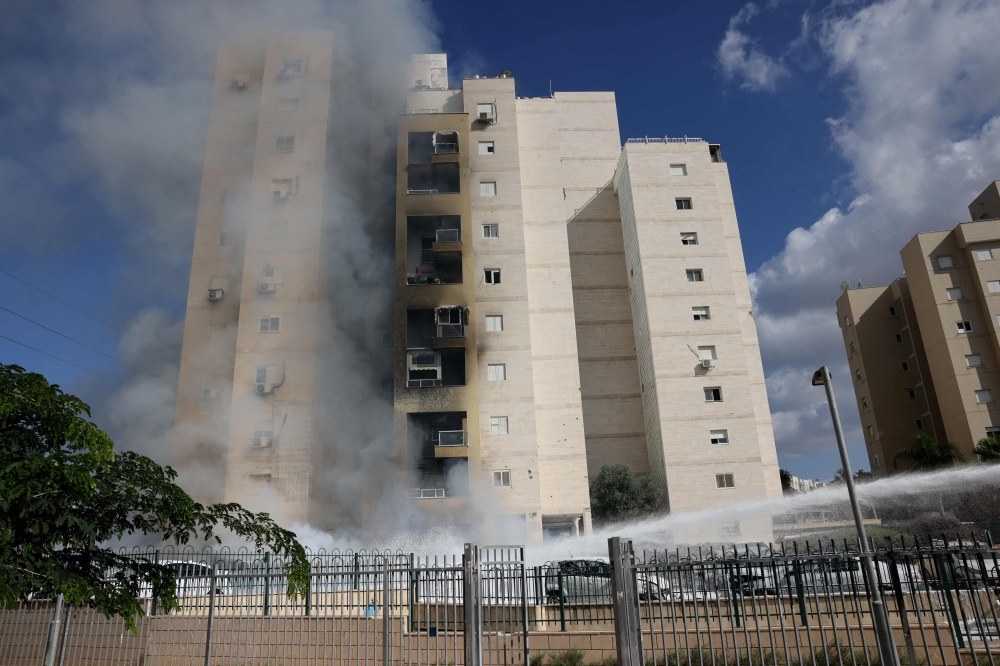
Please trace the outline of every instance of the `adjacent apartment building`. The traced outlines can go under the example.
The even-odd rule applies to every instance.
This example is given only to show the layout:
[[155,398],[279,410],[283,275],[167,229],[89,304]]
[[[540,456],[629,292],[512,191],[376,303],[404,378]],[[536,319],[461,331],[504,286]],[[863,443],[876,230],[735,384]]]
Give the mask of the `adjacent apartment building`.
[[[331,197],[324,184],[334,119],[319,101],[339,93],[330,84],[333,50],[326,33],[291,33],[260,48],[234,47],[220,52],[192,274],[178,404],[177,452],[215,462],[222,497],[236,502],[266,486],[287,520],[308,520],[328,529],[377,519],[379,503],[399,502],[428,517],[474,515],[485,506],[502,532],[532,541],[590,530],[589,480],[607,463],[622,462],[655,479],[670,511],[694,510],[781,495],[777,459],[734,202],[721,147],[698,139],[631,139],[621,146],[614,93],[560,93],[540,98],[519,97],[512,76],[470,77],[451,88],[444,54],[412,56],[395,134],[395,190],[374,194],[394,200],[395,216],[371,216],[372,234],[385,233],[395,260],[385,310],[385,322],[374,305],[358,317],[364,334],[353,376],[367,370],[369,384],[380,388],[395,474],[390,488],[349,503],[334,485],[350,482],[336,427],[328,428],[331,393],[323,390],[315,361],[334,325],[317,315],[336,296],[321,268],[326,263],[323,221]],[[223,193],[239,168],[249,185],[246,224],[229,233]],[[742,525],[735,519],[687,537],[700,540],[770,538],[769,526]],[[255,147],[243,162],[219,164],[233,145]],[[288,235],[276,240],[267,230],[280,222]],[[208,452],[204,433],[223,433]],[[226,335],[213,343],[214,326],[224,323]],[[234,118],[234,103],[254,110]]]
[[993,182],[968,206],[972,221],[959,224],[955,229],[918,234],[900,251],[905,275],[887,286],[847,289],[837,302],[838,317],[843,335],[872,471],[885,476],[907,468],[906,461],[893,462],[900,450],[911,445],[915,436],[922,433],[956,443],[969,461],[975,461],[974,445],[982,438],[1000,433],[1000,412],[995,401],[1000,400],[1000,339],[1000,181]]

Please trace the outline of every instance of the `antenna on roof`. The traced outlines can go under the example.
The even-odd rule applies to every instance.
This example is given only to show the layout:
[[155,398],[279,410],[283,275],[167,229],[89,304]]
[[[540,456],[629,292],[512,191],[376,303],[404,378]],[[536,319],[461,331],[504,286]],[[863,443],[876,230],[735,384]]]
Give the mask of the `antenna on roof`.
[[550,98],[553,97],[552,86],[552,81],[551,78],[549,82],[550,84]]
[[859,277],[858,284],[858,289],[863,288],[863,285]]

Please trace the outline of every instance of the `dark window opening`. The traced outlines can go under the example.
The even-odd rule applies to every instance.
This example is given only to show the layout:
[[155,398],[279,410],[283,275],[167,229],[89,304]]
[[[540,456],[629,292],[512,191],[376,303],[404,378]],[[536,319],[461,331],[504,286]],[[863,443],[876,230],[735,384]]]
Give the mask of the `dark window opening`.
[[457,215],[449,216],[411,216],[407,218],[407,284],[462,284],[461,217]]
[[407,168],[408,175],[407,184],[407,194],[447,194],[460,192],[460,177],[459,164],[455,162],[442,162],[444,163],[420,164],[410,164]]

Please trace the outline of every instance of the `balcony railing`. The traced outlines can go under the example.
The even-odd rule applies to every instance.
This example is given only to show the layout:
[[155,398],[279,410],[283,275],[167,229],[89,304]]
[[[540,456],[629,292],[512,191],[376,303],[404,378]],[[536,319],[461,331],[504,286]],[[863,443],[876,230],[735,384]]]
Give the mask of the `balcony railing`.
[[443,385],[441,379],[407,379],[407,388],[423,388],[442,387]]
[[435,231],[435,242],[461,242],[461,233],[460,229],[440,229]]
[[629,138],[627,139],[626,143],[701,143],[705,141],[701,138],[691,137],[651,137]]
[[411,499],[421,499],[446,498],[446,490],[443,488],[410,488],[407,496]]
[[439,431],[438,446],[446,447],[451,446],[467,446],[467,433],[463,430],[456,430],[454,431]]
[[459,152],[458,142],[453,143],[440,143],[434,144],[434,154],[454,154]]
[[438,324],[436,327],[436,338],[458,338],[465,337],[464,330],[464,326],[461,324]]

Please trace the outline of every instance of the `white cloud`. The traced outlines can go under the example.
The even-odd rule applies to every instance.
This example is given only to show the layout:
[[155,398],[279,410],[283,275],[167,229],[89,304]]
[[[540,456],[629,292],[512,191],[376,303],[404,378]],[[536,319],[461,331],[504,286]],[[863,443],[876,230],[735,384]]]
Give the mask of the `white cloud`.
[[[898,252],[915,233],[948,228],[968,219],[967,204],[993,179],[1000,178],[1000,39],[1000,4],[971,0],[941,3],[930,0],[887,0],[860,8],[834,4],[816,22],[819,47],[829,64],[829,76],[841,86],[849,106],[842,117],[829,120],[834,145],[852,166],[848,177],[856,196],[850,206],[832,208],[817,221],[791,231],[782,250],[750,276],[779,450],[784,457],[808,447],[833,446],[832,435],[819,442],[813,436],[819,426],[815,397],[804,393],[809,373],[822,364],[843,366],[845,353],[834,310],[841,281],[886,284],[903,273]],[[849,378],[843,373],[838,398],[850,437],[859,442],[861,433]]]
[[741,88],[753,91],[774,90],[779,80],[789,73],[782,61],[760,51],[752,39],[738,29],[760,11],[754,3],[748,3],[737,14],[732,17],[724,37],[717,50],[717,62],[726,80],[739,79]]

